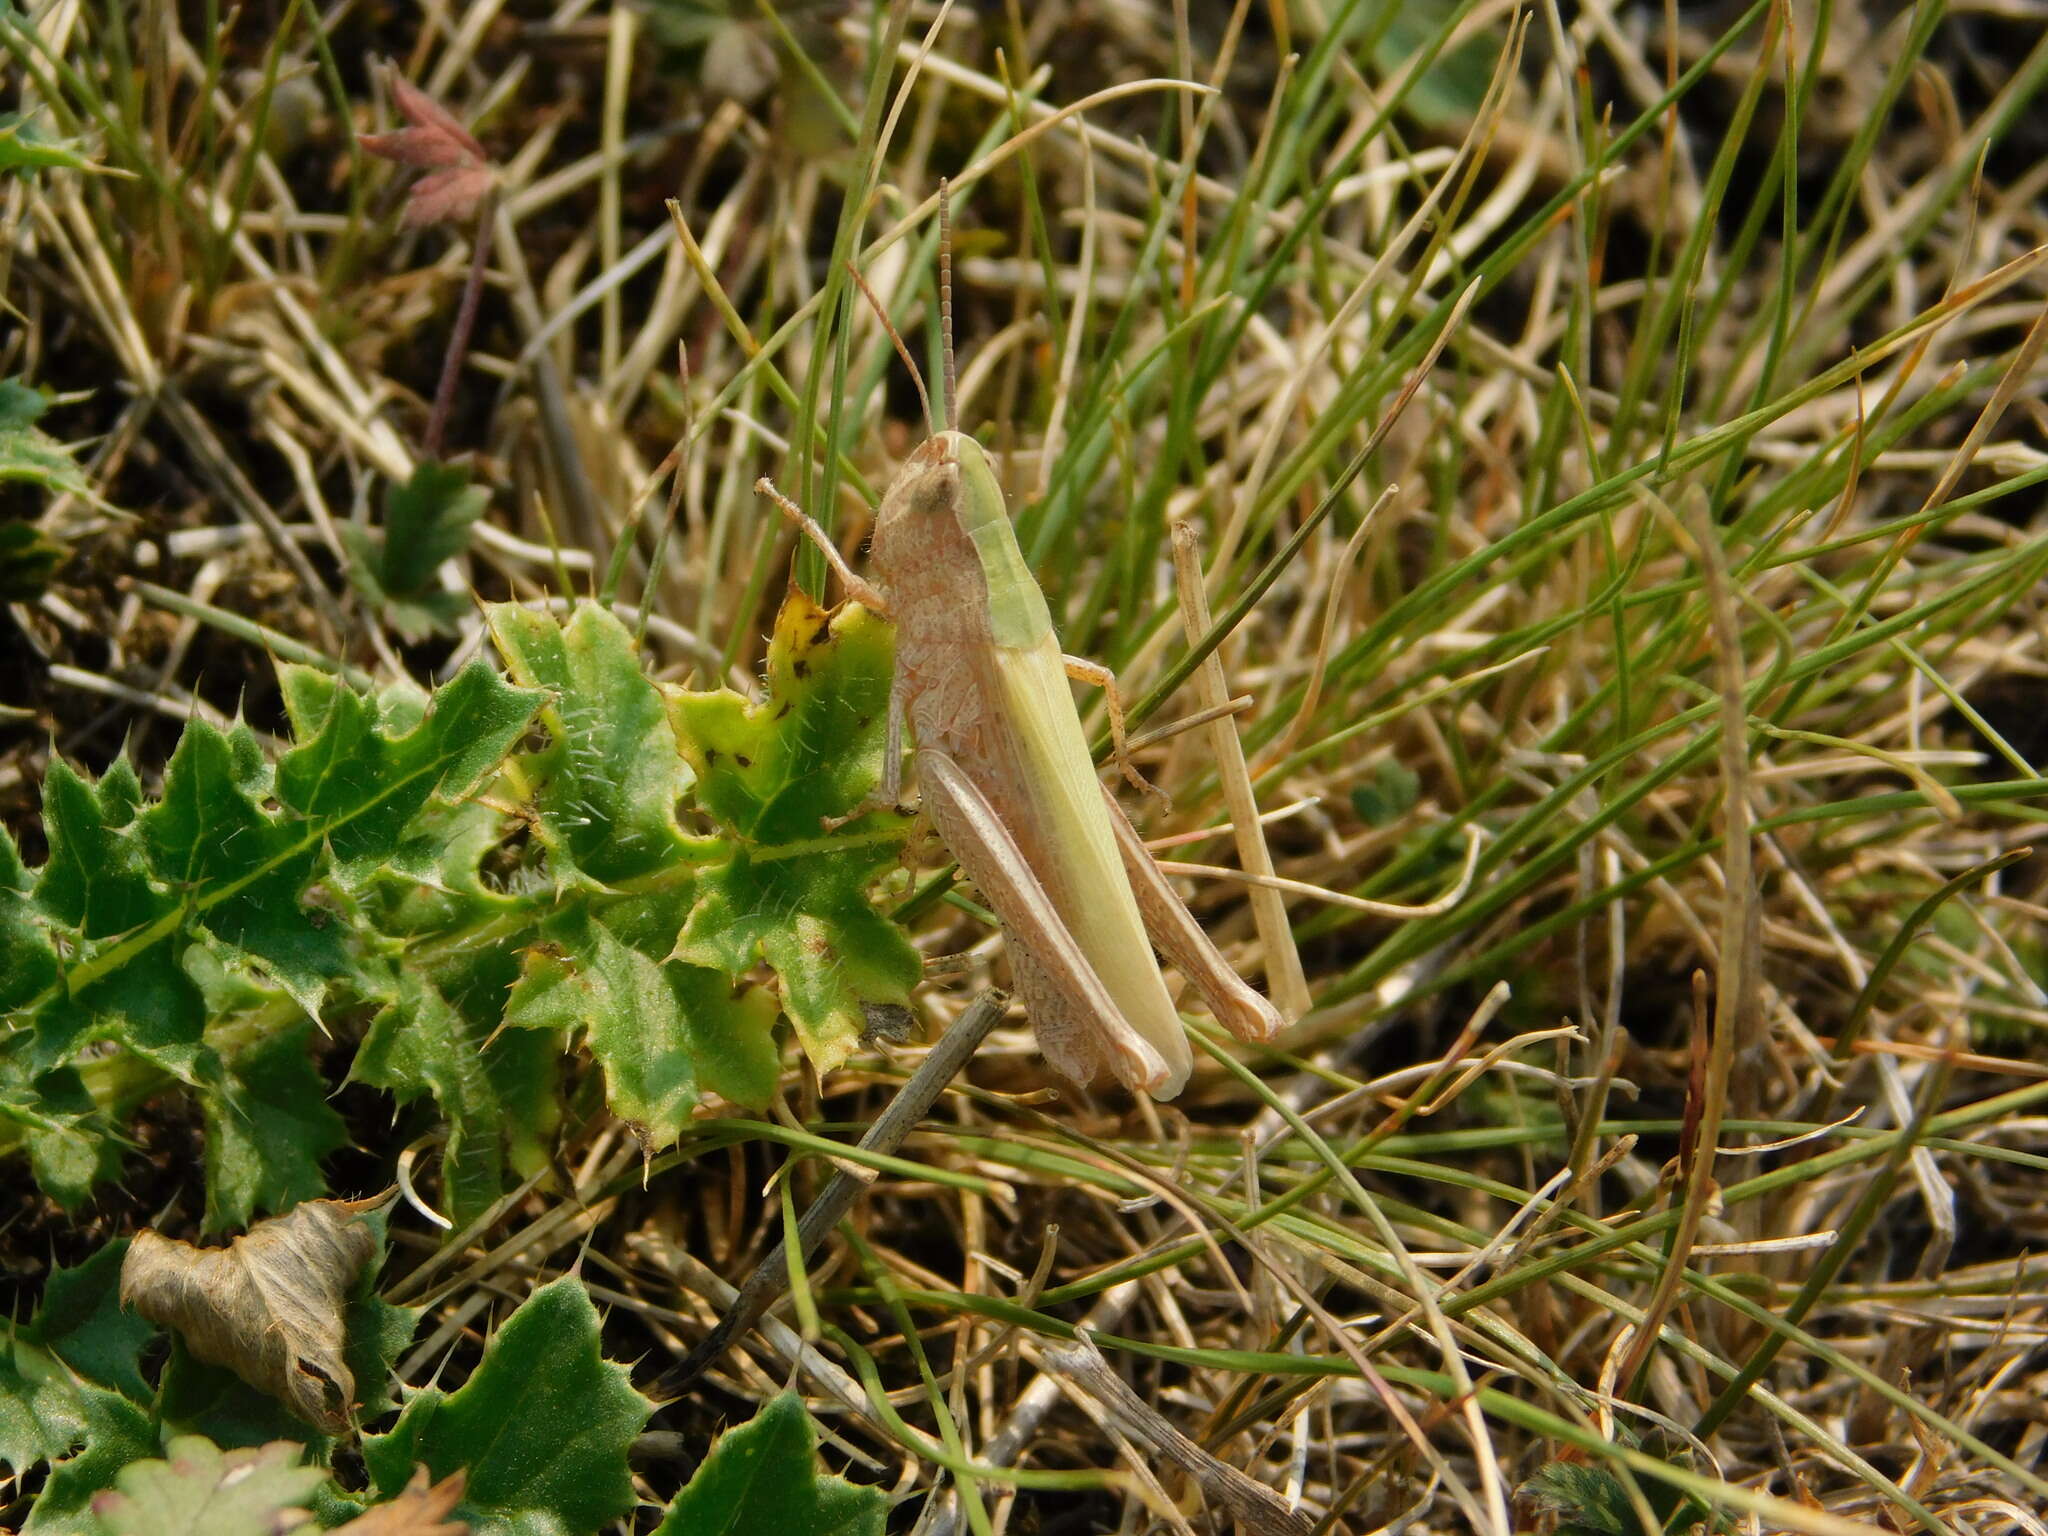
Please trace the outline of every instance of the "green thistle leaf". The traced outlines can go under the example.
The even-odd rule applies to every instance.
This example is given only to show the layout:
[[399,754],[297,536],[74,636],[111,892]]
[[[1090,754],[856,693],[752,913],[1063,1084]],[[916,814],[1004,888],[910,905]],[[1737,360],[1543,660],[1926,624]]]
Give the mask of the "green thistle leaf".
[[12,835],[0,826],[0,1012],[16,1009],[34,998],[56,979],[58,968],[56,952],[39,920],[30,896],[33,884]]
[[437,794],[452,800],[466,795],[515,745],[543,700],[539,694],[511,686],[487,665],[476,661],[437,691],[423,719],[401,736],[379,731],[379,706],[307,668],[286,665],[279,668],[297,733],[306,740],[279,761],[276,778],[278,800],[305,819],[307,833],[323,834],[341,863],[375,863],[396,851],[413,817]]
[[421,460],[405,484],[392,486],[386,495],[382,530],[374,533],[353,523],[342,528],[353,582],[404,638],[416,641],[431,633],[446,632],[470,604],[465,594],[438,589],[433,582],[441,564],[466,549],[472,527],[489,506],[489,491],[471,484],[469,467]]
[[499,1329],[467,1384],[450,1395],[430,1388],[413,1395],[391,1433],[363,1441],[364,1462],[381,1497],[396,1496],[421,1463],[435,1480],[466,1467],[469,1481],[458,1515],[505,1536],[551,1536],[596,1530],[630,1513],[637,1500],[627,1468],[627,1451],[655,1406],[631,1386],[625,1368],[601,1358],[598,1316],[579,1280],[564,1277],[535,1292]]
[[299,901],[323,855],[322,845],[303,826],[267,813],[258,802],[259,786],[245,778],[253,737],[243,746],[201,720],[188,724],[166,768],[162,798],[138,819],[153,871],[171,890],[210,895],[204,920],[211,933],[265,965],[308,1014],[317,1017],[329,981],[343,974],[348,962],[338,934]]
[[269,813],[258,801],[270,786],[252,735],[192,724],[172,757],[162,802],[146,811],[132,770],[119,761],[95,787],[59,762],[46,779],[44,816],[52,850],[34,894],[44,916],[75,931],[80,955],[60,987],[46,988],[38,1014],[38,1071],[63,1063],[82,1043],[114,1038],[189,1082],[216,1080],[219,1067],[199,1041],[207,1018],[204,1000],[179,961],[185,945],[202,926],[262,963],[310,1012],[347,960],[324,915],[304,908],[303,891],[328,856],[371,864],[395,851],[412,818],[437,795],[460,796],[510,751],[540,701],[477,663],[446,684],[418,725],[399,737],[379,732],[373,705],[328,680],[311,682],[304,668],[285,668],[286,693],[303,741],[280,761],[273,786],[283,812]]
[[43,823],[51,851],[36,888],[37,903],[48,916],[74,929],[86,940],[117,936],[143,926],[176,908],[175,896],[150,882],[135,816],[141,798],[139,784],[125,759],[118,760],[95,786],[60,759],[52,761],[43,786]]
[[[15,377],[0,381],[0,483],[31,483],[53,496],[70,494],[97,506],[101,505],[69,447],[59,442],[37,424],[48,409],[49,397]],[[9,123],[14,114],[0,114],[0,174],[13,167],[8,164],[9,149],[21,146],[19,119]]]
[[227,1059],[221,1080],[200,1094],[208,1134],[206,1229],[215,1232],[248,1225],[257,1212],[277,1213],[325,1193],[319,1160],[347,1143],[345,1125],[327,1103],[328,1088],[307,1054],[309,1026],[302,1021],[275,1032]]
[[19,1477],[41,1462],[62,1457],[84,1438],[88,1428],[78,1396],[47,1356],[17,1340],[0,1341],[0,1465]]
[[546,614],[508,603],[490,607],[487,618],[496,646],[519,683],[553,695],[541,714],[552,738],[547,749],[523,761],[551,868],[560,884],[577,875],[607,886],[641,878],[675,864],[694,848],[676,821],[676,806],[690,783],[660,691],[644,674],[630,634],[606,609],[581,604],[565,627]]
[[140,1356],[156,1330],[148,1321],[121,1307],[119,1293],[120,1269],[129,1244],[125,1237],[104,1244],[79,1266],[54,1271],[46,1284],[43,1300],[28,1332],[41,1346],[92,1385],[117,1391],[137,1403],[148,1404],[153,1394],[140,1371]]
[[157,1429],[146,1411],[114,1393],[85,1388],[77,1393],[81,1447],[66,1459],[53,1462],[43,1488],[23,1528],[23,1536],[105,1536],[105,1529],[91,1513],[93,1496],[112,1486],[121,1468],[159,1452]]
[[654,1536],[725,1536],[729,1533],[773,1532],[777,1536],[881,1536],[888,1503],[884,1492],[818,1474],[814,1430],[797,1394],[785,1392],[764,1406],[751,1421],[724,1434],[669,1509]]
[[485,1209],[503,1190],[507,1137],[514,1138],[515,1161],[544,1157],[544,1142],[557,1119],[551,1093],[556,1051],[543,1037],[509,1031],[492,1040],[496,1022],[473,1019],[411,968],[401,971],[396,996],[375,1019],[356,1056],[350,1077],[390,1090],[406,1101],[426,1092],[434,1097],[448,1126],[443,1152],[443,1182],[458,1223]]
[[68,1211],[79,1209],[97,1184],[116,1175],[121,1148],[77,1070],[61,1066],[25,1082],[0,1069],[0,1120],[22,1127],[23,1142],[39,1187]]
[[849,847],[836,853],[762,859],[744,852],[701,878],[699,898],[676,945],[675,958],[736,977],[764,958],[782,982],[782,1004],[819,1071],[830,1071],[847,1057],[865,1026],[864,1004],[904,1004],[921,975],[921,960],[898,928],[874,909],[866,892],[897,859],[894,846]]
[[[200,1043],[206,1015],[200,994],[180,965],[175,946],[159,942],[177,927],[177,896],[151,878],[137,816],[144,800],[139,782],[126,759],[118,759],[94,785],[61,760],[53,761],[43,784],[43,822],[51,853],[35,884],[34,903],[45,923],[70,930],[73,951],[83,963],[114,949],[121,959],[110,967],[75,963],[61,983],[54,979],[26,1003],[36,1031],[27,1069],[38,1076],[66,1063],[78,1048],[100,1038],[114,1038],[187,1083],[198,1081],[208,1056]],[[151,935],[125,947],[127,935]]]
[[622,941],[605,923],[572,911],[546,926],[547,942],[530,950],[506,1008],[506,1023],[572,1034],[581,1027],[592,1054],[605,1072],[609,1108],[633,1124],[651,1147],[669,1146],[678,1138],[705,1088],[750,1107],[764,1104],[773,1091],[778,1065],[773,1039],[775,1000],[760,988],[737,987],[720,971],[658,960]]

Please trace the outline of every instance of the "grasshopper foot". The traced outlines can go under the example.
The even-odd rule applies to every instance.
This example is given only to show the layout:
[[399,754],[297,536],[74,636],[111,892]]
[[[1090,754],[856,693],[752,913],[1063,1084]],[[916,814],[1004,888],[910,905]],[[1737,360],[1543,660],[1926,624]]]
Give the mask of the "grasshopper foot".
[[885,794],[871,794],[845,814],[834,816],[829,815],[820,817],[820,826],[826,833],[835,832],[867,815],[879,811],[891,811],[906,818],[913,817],[918,813],[918,806],[905,804],[897,797]]

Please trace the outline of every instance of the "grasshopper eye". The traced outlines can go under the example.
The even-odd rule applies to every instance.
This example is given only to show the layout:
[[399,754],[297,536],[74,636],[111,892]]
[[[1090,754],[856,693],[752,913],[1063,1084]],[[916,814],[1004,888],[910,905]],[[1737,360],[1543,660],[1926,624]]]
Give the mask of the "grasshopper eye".
[[960,474],[958,464],[947,459],[922,471],[910,489],[909,501],[913,512],[921,516],[951,515],[959,504]]

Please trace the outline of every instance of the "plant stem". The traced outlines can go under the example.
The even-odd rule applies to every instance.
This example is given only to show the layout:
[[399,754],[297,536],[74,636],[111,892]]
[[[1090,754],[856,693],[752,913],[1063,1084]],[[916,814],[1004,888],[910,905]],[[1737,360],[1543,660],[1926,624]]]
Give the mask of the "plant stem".
[[439,460],[456,386],[472,337],[491,245],[496,199],[495,191],[486,194],[478,209],[470,266],[440,375],[422,446],[424,458]]
[[[859,1142],[860,1149],[892,1154],[924,1116],[1004,1014],[1009,997],[993,987],[979,995],[946,1032]],[[779,1242],[745,1283],[727,1313],[696,1347],[647,1391],[658,1402],[681,1396],[782,1295],[789,1278],[787,1244]],[[835,1227],[870,1181],[842,1167],[797,1224],[799,1259],[807,1258],[826,1234]]]

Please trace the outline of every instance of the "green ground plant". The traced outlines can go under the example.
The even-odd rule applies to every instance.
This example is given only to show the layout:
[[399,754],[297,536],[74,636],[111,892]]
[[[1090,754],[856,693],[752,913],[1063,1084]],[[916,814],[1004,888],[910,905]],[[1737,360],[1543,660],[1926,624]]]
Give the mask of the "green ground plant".
[[[0,1153],[0,1255],[14,1323],[0,1352],[0,1522],[32,1531],[817,1532],[1437,1527],[1509,1532],[2021,1530],[2048,1501],[2036,1358],[2042,1317],[2043,699],[2048,263],[2041,31],[1994,7],[1383,5],[1367,0],[406,7],[240,11],[88,2],[0,6],[9,111],[0,121]],[[751,493],[765,473],[856,548],[919,426],[889,324],[938,376],[937,185],[952,184],[961,424],[990,446],[1066,647],[1116,669],[1145,771],[1172,797],[1140,823],[1212,935],[1298,1019],[1271,1051],[1197,1031],[1196,1079],[1171,1106],[1056,1080],[1020,1019],[997,1032],[900,1148],[853,1145],[1005,959],[986,912],[910,814],[860,810],[881,774],[893,639]],[[835,1168],[869,1188],[767,1323],[677,1402],[643,1389],[715,1321]],[[282,1223],[333,1219],[331,1265]],[[258,1274],[284,1244],[313,1292]],[[1254,803],[1274,874],[1245,870]]]

